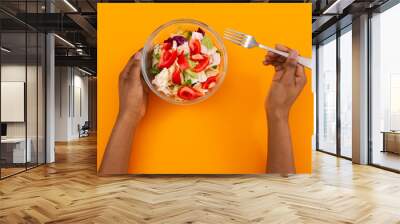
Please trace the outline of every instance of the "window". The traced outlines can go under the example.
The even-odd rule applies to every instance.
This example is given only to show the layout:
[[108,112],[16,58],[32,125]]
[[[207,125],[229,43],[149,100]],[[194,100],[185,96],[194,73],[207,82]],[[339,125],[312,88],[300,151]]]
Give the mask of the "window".
[[334,154],[347,158],[352,158],[352,26],[350,25],[339,31],[337,34],[341,36],[334,35],[319,44],[317,51],[318,58],[317,63],[318,70],[317,91],[317,122],[318,126],[317,145],[318,150]]
[[336,68],[336,36],[333,36],[323,43],[319,45],[318,52],[318,95],[317,99],[318,107],[318,131],[317,140],[318,142],[317,149],[332,153],[336,153],[336,75],[337,77]]
[[351,25],[349,27],[343,30],[340,39],[340,99],[340,154],[345,157],[352,158],[352,36]]
[[398,52],[400,52],[400,44],[399,46],[400,34],[397,29],[400,18],[400,4],[399,4],[381,13],[373,15],[371,19],[371,82],[371,95],[370,99],[371,109],[370,114],[371,128],[370,132],[372,144],[370,159],[373,164],[397,170],[400,170],[400,89],[400,72]]

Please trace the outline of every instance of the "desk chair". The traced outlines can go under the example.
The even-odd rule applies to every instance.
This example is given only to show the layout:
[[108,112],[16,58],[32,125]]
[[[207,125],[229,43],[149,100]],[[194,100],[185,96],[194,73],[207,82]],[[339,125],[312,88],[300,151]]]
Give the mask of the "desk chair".
[[89,130],[90,128],[89,121],[85,121],[85,123],[80,127],[79,123],[78,126],[79,138],[84,137],[90,136],[89,135]]

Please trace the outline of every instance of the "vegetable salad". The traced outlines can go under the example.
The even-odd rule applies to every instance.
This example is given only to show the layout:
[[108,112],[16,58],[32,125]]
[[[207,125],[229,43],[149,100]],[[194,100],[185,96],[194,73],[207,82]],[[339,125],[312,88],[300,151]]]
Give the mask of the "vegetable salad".
[[172,35],[162,43],[155,45],[152,54],[152,60],[150,72],[153,75],[152,84],[155,85],[157,90],[168,96],[173,97],[178,100],[189,101],[205,95],[211,89],[217,84],[221,60],[221,52],[214,46],[212,41],[200,27],[194,31],[187,30],[178,32]]

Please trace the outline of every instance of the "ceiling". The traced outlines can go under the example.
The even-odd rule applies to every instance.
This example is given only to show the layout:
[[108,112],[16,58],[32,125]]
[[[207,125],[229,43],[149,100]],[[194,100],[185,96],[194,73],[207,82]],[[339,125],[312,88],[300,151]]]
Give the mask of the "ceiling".
[[[2,0],[0,3],[0,7],[6,7],[13,10],[13,11],[26,12],[42,13],[46,12],[46,2],[48,6],[53,7],[54,12],[73,12],[72,8],[66,3],[62,0],[46,0],[31,0]],[[67,0],[70,4],[81,12],[96,12],[96,0]]]
[[2,52],[2,60],[15,63],[36,60],[39,51],[44,50],[44,39],[43,32],[51,32],[56,34],[55,43],[56,65],[69,66],[77,66],[92,72],[96,73],[97,44],[96,40],[97,14],[97,5],[96,0],[0,0],[0,14],[1,40],[2,46],[12,51],[8,53]]
[[389,0],[313,0],[313,26],[312,30],[313,34],[313,43],[315,44],[320,42],[325,39],[334,34],[339,30],[351,24],[353,17],[359,16],[361,14],[366,12],[371,11],[385,3]]
[[[36,41],[32,41],[33,35],[28,34],[27,40],[25,37],[25,31],[30,32],[55,32],[60,38],[55,38],[56,52],[56,65],[82,66],[92,71],[96,72],[97,44],[97,4],[96,0],[0,0],[0,24],[2,32],[2,45],[13,50],[12,53],[8,54],[6,58],[19,57],[28,54],[28,58],[36,52]],[[338,28],[351,24],[352,17],[367,10],[375,8],[388,0],[271,0],[249,0],[247,1],[234,1],[237,2],[268,2],[273,3],[292,2],[312,2],[313,41],[315,43],[335,33]],[[157,0],[153,1],[147,0],[100,0],[97,2],[184,2],[177,0],[173,1],[169,0]],[[226,0],[199,0],[196,2],[233,2]]]

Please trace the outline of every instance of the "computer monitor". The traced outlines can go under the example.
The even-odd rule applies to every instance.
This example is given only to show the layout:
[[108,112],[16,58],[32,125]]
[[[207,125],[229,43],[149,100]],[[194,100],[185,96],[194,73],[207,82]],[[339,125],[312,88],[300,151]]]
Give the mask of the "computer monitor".
[[1,123],[1,136],[3,137],[7,136],[7,124],[5,123]]

